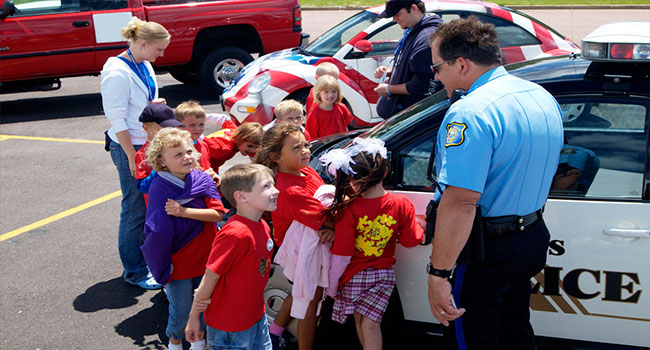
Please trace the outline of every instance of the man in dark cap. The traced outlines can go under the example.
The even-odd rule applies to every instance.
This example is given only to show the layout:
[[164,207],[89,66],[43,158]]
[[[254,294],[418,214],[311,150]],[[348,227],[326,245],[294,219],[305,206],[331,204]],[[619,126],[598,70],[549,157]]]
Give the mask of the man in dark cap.
[[405,32],[395,51],[392,68],[381,66],[375,71],[375,78],[381,78],[385,74],[390,77],[388,83],[381,82],[374,90],[380,97],[377,106],[377,111],[380,116],[385,119],[420,100],[435,91],[437,85],[434,81],[434,74],[429,68],[431,60],[431,51],[428,44],[428,38],[443,21],[437,14],[426,15],[426,9],[424,3],[418,0],[387,0],[385,10],[378,16],[382,18],[392,18]]

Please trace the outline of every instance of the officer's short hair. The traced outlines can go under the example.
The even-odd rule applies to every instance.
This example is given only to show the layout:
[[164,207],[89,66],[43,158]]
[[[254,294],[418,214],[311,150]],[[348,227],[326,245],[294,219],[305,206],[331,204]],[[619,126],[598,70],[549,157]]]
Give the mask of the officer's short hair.
[[437,29],[430,37],[429,44],[433,47],[433,42],[437,39],[439,40],[438,53],[443,60],[454,60],[459,57],[463,57],[469,59],[477,64],[486,65],[501,64],[502,55],[494,25],[482,22],[476,16],[471,16],[465,19],[459,19],[446,23],[440,25]]

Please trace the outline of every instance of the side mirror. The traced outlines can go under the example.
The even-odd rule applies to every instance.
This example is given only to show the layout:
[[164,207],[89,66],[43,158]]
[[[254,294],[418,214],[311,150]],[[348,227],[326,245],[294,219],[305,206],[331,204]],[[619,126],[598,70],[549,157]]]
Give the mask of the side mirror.
[[11,0],[7,0],[2,3],[2,5],[0,9],[0,19],[4,19],[9,16],[15,14],[16,10],[15,6]]
[[357,41],[354,45],[354,48],[362,52],[367,53],[372,51],[372,45],[369,41],[364,39],[365,40],[361,40]]

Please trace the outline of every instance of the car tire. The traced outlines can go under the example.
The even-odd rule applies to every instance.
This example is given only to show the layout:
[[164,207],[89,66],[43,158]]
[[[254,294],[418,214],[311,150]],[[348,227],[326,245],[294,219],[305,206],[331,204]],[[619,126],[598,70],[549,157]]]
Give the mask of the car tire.
[[306,103],[309,92],[311,91],[310,88],[304,88],[299,90],[295,91],[286,97],[285,100],[293,99],[300,103],[304,106]]
[[237,77],[239,73],[253,58],[250,54],[240,48],[232,47],[224,47],[213,51],[203,60],[199,72],[199,80],[203,86],[220,95],[225,88],[229,86],[231,81]]
[[306,107],[307,98],[309,94],[310,90],[310,88],[304,88],[299,90],[295,91],[286,97],[285,100],[294,100],[300,103],[303,107],[303,111],[306,117],[307,114]]
[[199,82],[198,76],[196,70],[186,67],[181,68],[174,68],[169,71],[170,75],[177,80],[187,85],[197,85]]

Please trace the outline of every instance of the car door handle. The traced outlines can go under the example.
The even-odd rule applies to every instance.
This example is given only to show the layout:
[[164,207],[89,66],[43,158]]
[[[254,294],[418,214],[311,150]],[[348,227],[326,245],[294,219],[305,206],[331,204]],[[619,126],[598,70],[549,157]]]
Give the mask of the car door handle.
[[76,21],[72,23],[73,27],[81,28],[90,26],[88,21]]
[[650,238],[650,230],[638,229],[628,229],[612,228],[608,228],[603,230],[603,234],[610,236],[617,236],[631,238]]

